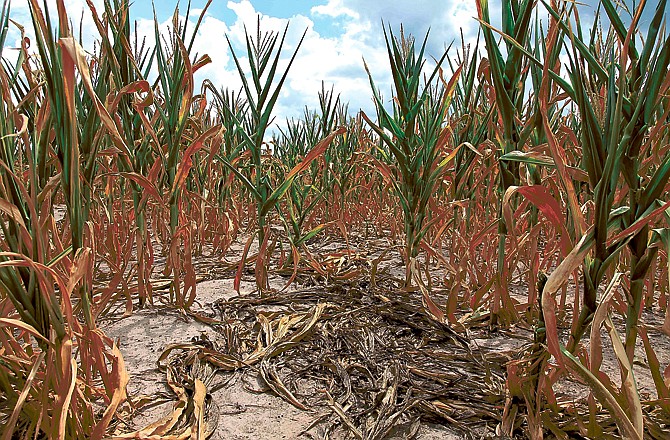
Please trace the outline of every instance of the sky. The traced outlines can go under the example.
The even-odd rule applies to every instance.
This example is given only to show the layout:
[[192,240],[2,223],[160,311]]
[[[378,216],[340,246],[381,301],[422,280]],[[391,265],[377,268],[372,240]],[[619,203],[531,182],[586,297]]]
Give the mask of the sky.
[[[239,89],[241,84],[225,39],[227,34],[239,56],[243,54],[244,28],[254,32],[259,15],[262,30],[281,31],[288,25],[289,29],[284,50],[284,60],[288,60],[305,30],[306,36],[290,72],[275,110],[276,121],[280,123],[286,118],[300,117],[305,107],[316,108],[323,80],[327,89],[333,88],[349,106],[352,113],[362,109],[373,117],[374,113],[370,84],[364,68],[364,60],[368,65],[376,84],[384,96],[390,98],[390,72],[382,31],[382,19],[397,33],[402,22],[406,33],[411,33],[421,40],[430,28],[427,50],[428,56],[439,58],[450,43],[455,43],[450,53],[456,56],[455,49],[461,48],[461,35],[468,44],[476,41],[478,28],[475,0],[252,0],[213,0],[195,39],[194,52],[211,56],[212,62],[198,72],[197,81],[207,78],[218,88]],[[192,29],[207,0],[192,0],[190,17],[185,17],[187,2],[174,0],[147,0],[136,0],[131,6],[131,19],[136,20],[139,34],[147,36],[147,44],[153,44],[154,26],[153,22],[154,10],[162,29],[168,26],[176,7]],[[85,48],[91,49],[95,29],[85,0],[65,0],[72,21],[78,24],[83,9],[83,35]],[[11,17],[29,28],[30,23],[27,0],[13,0]],[[492,17],[500,17],[500,0],[489,0]],[[594,9],[595,0],[586,0],[585,13],[586,21]],[[92,0],[100,13],[102,0]],[[648,7],[650,15],[654,7]]]

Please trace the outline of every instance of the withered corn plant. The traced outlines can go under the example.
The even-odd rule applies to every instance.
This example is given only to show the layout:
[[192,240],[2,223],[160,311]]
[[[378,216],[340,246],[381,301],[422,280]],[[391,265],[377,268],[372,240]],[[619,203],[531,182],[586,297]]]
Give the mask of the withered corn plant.
[[[83,113],[78,112],[77,103],[78,92],[74,69],[84,67],[84,81],[91,81],[86,67],[82,66],[80,56],[83,51],[72,37],[64,5],[58,1],[58,32],[54,31],[47,6],[42,10],[37,1],[31,1],[29,5],[41,64],[44,68],[44,78],[47,88],[46,98],[51,110],[49,117],[54,126],[54,150],[58,159],[59,175],[70,227],[71,247],[70,251],[73,256],[84,247],[84,240],[87,205],[82,197],[82,179],[85,174],[82,169],[81,161],[88,162],[97,149],[89,143],[86,147],[81,148],[80,139],[86,137],[89,133],[80,131],[79,119],[93,118],[90,114],[95,112],[94,108],[85,109]],[[87,324],[91,329],[94,325],[91,309],[91,295],[85,286],[80,290],[81,304]],[[99,124],[94,123],[85,129],[89,131],[99,129]]]
[[[455,86],[448,117],[451,128],[451,145],[470,145],[457,151],[453,161],[453,171],[446,174],[443,179],[448,182],[448,192],[442,198],[451,201],[450,211],[442,225],[436,225],[440,230],[433,241],[433,246],[441,250],[444,242],[448,240],[449,244],[445,266],[446,276],[453,292],[464,289],[463,302],[476,310],[484,303],[483,297],[493,283],[494,273],[487,273],[488,260],[496,257],[489,257],[495,250],[486,245],[492,242],[490,225],[495,217],[495,212],[486,212],[487,207],[495,202],[489,182],[495,180],[497,172],[488,135],[490,119],[494,108],[491,104],[485,86],[484,76],[486,71],[480,48],[480,37],[473,46],[467,45],[462,40],[462,46],[454,58],[447,56],[451,76],[460,68],[461,74]],[[452,293],[451,298],[458,296]],[[478,237],[474,242],[472,237]]]
[[[327,223],[320,222],[312,227],[308,221],[316,214],[315,209],[324,201],[333,188],[329,185],[330,169],[332,163],[329,159],[332,150],[338,145],[336,140],[333,146],[327,149],[323,156],[311,162],[309,167],[302,175],[297,177],[287,192],[285,203],[279,207],[279,215],[287,233],[291,248],[292,260],[299,255],[300,248],[325,228]],[[277,178],[281,180],[287,172],[297,166],[320,141],[341,126],[347,123],[337,119],[342,112],[339,96],[334,97],[334,93],[323,88],[319,95],[320,108],[318,112],[306,109],[301,119],[287,121],[286,130],[280,130],[280,136],[275,140],[273,153],[285,168],[285,172],[279,170]]]
[[[102,138],[98,135],[98,140],[115,160],[102,162],[106,172],[102,179],[109,192],[105,215],[110,224],[106,236],[118,237],[125,225],[119,224],[116,231],[116,210],[119,204],[122,212],[121,219],[129,217],[125,211],[124,203],[115,203],[115,195],[111,189],[116,182],[119,189],[118,199],[124,199],[126,188],[132,193],[134,226],[129,226],[131,232],[124,246],[136,246],[137,270],[129,272],[137,278],[137,296],[140,307],[153,302],[151,278],[153,266],[153,248],[147,216],[147,208],[150,200],[161,201],[155,182],[161,163],[156,161],[157,149],[156,135],[149,121],[151,115],[147,109],[153,102],[153,93],[146,78],[154,60],[155,51],[138,44],[137,39],[132,46],[129,2],[124,0],[112,2],[108,0],[103,3],[104,13],[101,18],[93,4],[89,5],[99,36],[99,52],[96,56],[95,91],[97,96],[111,99],[107,110],[116,117],[119,137],[127,148],[122,150],[114,149],[114,142],[108,138]],[[126,272],[128,258],[121,258],[119,262],[107,257],[107,263],[114,273],[104,292],[98,310],[101,311],[116,288],[123,285],[122,280]],[[118,256],[108,248],[104,254]]]
[[[655,252],[655,247],[649,247],[649,225],[668,207],[662,197],[670,175],[670,156],[654,157],[656,139],[648,135],[660,124],[666,124],[662,117],[665,111],[670,53],[670,39],[659,32],[668,1],[660,1],[641,48],[634,37],[639,31],[639,19],[646,6],[644,2],[640,4],[629,28],[624,26],[613,3],[605,0],[603,4],[621,49],[620,55],[599,53],[597,49],[605,45],[587,45],[581,42],[581,32],[569,34],[573,44],[569,71],[570,87],[567,92],[573,96],[580,115],[579,135],[582,143],[583,163],[593,190],[594,206],[593,228],[586,243],[593,246],[593,256],[586,255],[584,290],[584,307],[572,334],[569,349],[574,349],[597,305],[597,289],[603,278],[608,265],[614,262],[623,248],[627,246],[631,252],[630,275],[630,293],[627,314],[627,350],[631,359],[642,298],[643,281]],[[566,32],[570,25],[556,10],[550,10],[562,29]],[[641,175],[641,168],[650,173]]]
[[327,217],[340,220],[340,226],[352,225],[352,213],[347,211],[353,201],[352,194],[357,191],[358,177],[363,177],[363,151],[369,143],[371,134],[365,125],[360,114],[347,120],[347,115],[343,114],[338,117],[341,122],[346,121],[347,133],[333,141],[333,146],[325,153],[325,160],[328,167],[324,176],[323,185],[331,190],[327,197],[329,201],[326,207],[329,213],[338,213]]
[[[644,1],[635,9],[630,25],[625,26],[613,2],[606,0],[601,2],[611,24],[609,37],[603,41],[597,24],[588,37],[584,34],[575,5],[553,3],[545,4],[552,18],[545,43],[547,47],[539,96],[543,126],[575,229],[575,239],[579,239],[572,251],[552,273],[543,289],[541,300],[548,351],[556,360],[588,384],[597,400],[610,411],[622,437],[640,439],[645,435],[645,418],[632,366],[637,334],[643,335],[646,352],[650,359],[656,359],[644,329],[639,323],[645,280],[657,249],[651,242],[650,228],[670,205],[664,197],[670,175],[670,155],[657,156],[659,137],[654,136],[666,123],[670,39],[660,31],[667,1],[658,2],[644,40],[637,40],[640,18],[647,5]],[[592,214],[585,216],[578,205],[574,182],[566,163],[567,156],[550,121],[550,82],[556,82],[574,103],[577,122],[569,139],[580,144],[582,166],[587,176],[593,204]],[[573,325],[568,343],[563,347],[558,336],[554,294],[574,270],[581,266],[583,271],[583,296],[581,309],[575,307]],[[631,253],[628,268],[628,285],[624,284],[623,303],[616,308],[625,310],[625,338],[620,338],[609,309],[617,305],[615,291],[623,273],[610,274],[610,282],[603,294],[599,293],[610,268],[621,271],[625,250]],[[600,371],[602,361],[601,326],[607,330],[620,368],[621,388]],[[567,45],[569,61],[567,82],[557,74],[555,60],[564,38]],[[667,385],[660,380],[659,362],[650,362],[662,408],[667,408]],[[591,324],[589,357],[580,359],[575,356],[581,339]],[[595,401],[591,400],[588,435],[597,437],[604,434],[595,419]],[[534,418],[534,438],[540,438],[539,420]],[[531,53],[525,54],[537,64]]]
[[[0,201],[0,221],[3,238],[0,243],[0,335],[2,346],[0,357],[0,416],[3,438],[103,438],[119,404],[125,400],[125,387],[128,379],[121,354],[113,342],[96,328],[90,305],[90,292],[94,253],[90,245],[90,233],[82,215],[81,183],[85,176],[79,163],[87,158],[80,148],[79,118],[90,120],[77,111],[75,95],[79,81],[90,82],[91,78],[83,58],[83,51],[71,36],[64,3],[57,2],[59,35],[54,34],[46,5],[31,1],[29,5],[40,54],[36,65],[29,63],[25,44],[13,69],[4,68],[0,73],[1,100]],[[69,240],[62,242],[53,214],[53,202],[59,193],[63,194],[68,211],[65,220],[70,226]],[[4,49],[9,12],[8,2],[4,2],[0,18],[3,30],[0,45]],[[30,87],[20,103],[14,102],[17,80]],[[100,108],[94,107],[89,110],[101,116]],[[94,405],[102,405],[103,412],[97,411]]]
[[[502,33],[513,37],[515,44],[503,39],[506,52],[504,56],[492,27],[488,0],[477,0],[477,7],[488,58],[490,80],[493,86],[497,117],[494,130],[496,155],[499,157],[523,149],[525,142],[522,123],[523,117],[524,95],[528,73],[528,62],[524,55],[522,48],[529,48],[533,31],[531,26],[536,0],[502,0]],[[515,314],[509,295],[509,282],[513,269],[506,258],[506,245],[508,238],[508,231],[502,215],[503,205],[503,196],[510,187],[519,185],[520,181],[519,165],[517,162],[500,160],[498,178],[498,211],[499,215],[497,264],[495,288],[491,308],[491,324],[496,325],[501,313],[505,315]],[[503,322],[509,322],[510,317],[503,317]]]
[[[191,171],[199,153],[211,144],[218,145],[221,141],[222,130],[220,124],[204,127],[197,123],[198,116],[207,106],[206,96],[195,96],[194,73],[212,61],[208,54],[201,55],[191,60],[194,42],[211,0],[201,12],[193,29],[189,29],[188,20],[180,23],[178,9],[174,13],[167,42],[158,25],[158,20],[154,18],[156,47],[157,87],[154,94],[158,102],[155,107],[156,117],[152,120],[157,140],[162,172],[162,186],[168,197],[169,214],[165,222],[167,228],[158,225],[163,231],[163,252],[167,259],[164,273],[173,275],[170,290],[171,298],[178,307],[190,308],[196,297],[196,281],[192,258],[192,248],[194,233],[190,216],[196,210],[185,189],[188,181],[193,179]],[[189,3],[186,14],[188,18],[190,9]]]
[[[467,142],[474,146],[481,144],[487,136],[488,120],[491,116],[493,106],[490,105],[483,86],[480,69],[482,58],[479,47],[479,37],[474,47],[466,46],[464,41],[462,48],[457,54],[455,59],[447,58],[452,75],[462,66],[461,75],[455,87],[450,109],[450,115],[454,123],[451,142],[455,145],[460,145]],[[470,148],[459,150],[454,159],[454,168],[453,183],[450,187],[450,196],[452,200],[459,200],[470,199],[475,201],[474,194],[472,167],[478,154]],[[473,213],[474,203],[467,205],[461,214],[461,206],[454,206],[454,222],[457,226],[463,217],[467,225]]]
[[[276,81],[277,71],[288,27],[284,29],[279,40],[279,33],[261,31],[259,17],[255,36],[246,32],[246,53],[251,75],[248,77],[229,39],[228,44],[242,82],[250,116],[247,124],[237,120],[235,132],[240,134],[242,139],[241,153],[249,156],[249,166],[241,169],[230,162],[224,162],[235,174],[252,196],[256,207],[257,234],[259,251],[256,261],[256,276],[257,286],[261,292],[267,289],[268,239],[268,230],[267,217],[275,211],[280,200],[292,185],[295,178],[308,167],[312,161],[322,154],[336,136],[344,132],[344,128],[339,128],[325,137],[307,153],[302,161],[296,165],[273,187],[267,165],[272,161],[264,159],[265,134],[272,121],[272,113],[286,78],[304,38],[306,30],[298,43],[281,77]],[[246,251],[240,261],[240,268],[245,263]],[[240,270],[235,285],[239,286]],[[248,252],[250,242],[245,246]]]
[[210,187],[208,193],[214,218],[219,218],[218,213],[224,211],[227,221],[217,221],[211,222],[212,226],[217,225],[217,229],[212,231],[213,235],[212,245],[214,249],[220,252],[225,252],[241,230],[243,220],[245,216],[245,190],[244,186],[236,187],[237,180],[234,173],[224,163],[235,165],[242,159],[241,150],[243,146],[242,132],[236,128],[241,121],[243,126],[249,117],[249,113],[246,102],[240,93],[226,89],[218,90],[210,81],[206,80],[202,83],[205,90],[211,92],[213,96],[213,109],[216,114],[217,122],[221,125],[223,132],[221,147],[217,151],[209,153],[214,155],[217,164],[216,171],[211,174],[209,180]]
[[[339,95],[335,98],[333,90],[326,91],[324,85],[319,95],[319,102],[320,114],[319,118],[321,134],[334,130],[336,126],[347,126],[346,134],[335,139],[330,148],[326,150],[323,156],[325,167],[321,176],[321,185],[325,190],[324,217],[329,218],[334,217],[333,211],[341,214],[333,204],[335,196],[334,192],[339,189],[339,197],[345,193],[348,180],[353,168],[350,160],[358,148],[358,129],[355,118],[351,117],[348,104],[342,101]],[[346,183],[342,184],[341,177]]]
[[428,205],[455,151],[447,155],[446,149],[450,134],[444,124],[453,91],[460,72],[460,67],[446,86],[437,81],[439,69],[447,54],[443,54],[423,85],[422,79],[425,62],[424,54],[428,36],[427,34],[417,52],[414,39],[401,33],[400,38],[396,38],[392,31],[383,29],[389,58],[394,88],[394,97],[392,111],[387,110],[383,99],[366,64],[377,112],[376,123],[363,113],[364,118],[390,152],[392,159],[382,147],[378,150],[384,159],[376,161],[380,171],[398,199],[403,212],[405,243],[406,285],[410,285],[412,281],[410,261],[418,256],[420,242],[428,231],[432,220]]

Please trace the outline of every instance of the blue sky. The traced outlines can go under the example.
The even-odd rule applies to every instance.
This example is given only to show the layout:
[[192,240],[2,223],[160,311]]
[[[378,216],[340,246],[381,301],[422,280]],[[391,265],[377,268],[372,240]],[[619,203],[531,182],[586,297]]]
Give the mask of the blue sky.
[[[199,79],[209,78],[218,88],[239,89],[240,85],[224,36],[227,34],[241,55],[244,38],[244,25],[253,32],[259,15],[262,30],[281,31],[290,22],[284,57],[288,58],[306,28],[307,35],[289,75],[276,109],[277,120],[300,116],[305,106],[315,108],[318,103],[317,96],[322,80],[348,101],[353,112],[362,109],[370,114],[374,113],[369,82],[364,69],[363,57],[368,64],[376,83],[386,97],[390,97],[390,77],[381,28],[382,19],[397,31],[402,22],[406,31],[422,38],[430,27],[431,32],[428,44],[428,55],[438,57],[452,41],[459,48],[461,31],[467,42],[475,42],[478,26],[474,18],[477,14],[475,0],[275,0],[213,0],[196,38],[195,51],[209,54],[213,62],[199,71]],[[137,0],[131,7],[132,18],[137,20],[139,33],[146,36],[149,44],[153,44],[153,10],[151,1]],[[84,39],[91,45],[94,29],[85,0],[65,0],[71,18],[77,22],[83,8]],[[176,0],[154,0],[157,17],[163,28],[169,24],[176,5]],[[30,27],[26,0],[12,0],[13,19]],[[206,0],[192,0],[192,15],[185,17],[187,1],[182,0],[179,5],[179,13],[193,25]],[[593,13],[596,0],[587,0],[582,17],[586,23]],[[500,0],[489,0],[493,18],[500,17]],[[656,0],[649,0],[648,17],[653,11]],[[92,0],[101,11],[102,0]]]

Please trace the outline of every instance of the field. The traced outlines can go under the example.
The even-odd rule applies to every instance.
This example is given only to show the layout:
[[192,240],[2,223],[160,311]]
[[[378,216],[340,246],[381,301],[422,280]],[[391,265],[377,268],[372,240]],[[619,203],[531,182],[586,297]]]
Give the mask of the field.
[[[156,24],[154,48],[135,38],[128,0],[106,0],[100,10],[88,3],[99,34],[94,52],[84,52],[63,0],[50,10],[38,0],[30,0],[31,23],[14,23],[6,0],[0,12],[2,60],[0,74],[0,434],[3,439],[96,439],[395,438],[666,439],[670,437],[670,37],[666,33],[667,0],[637,2],[629,11],[613,0],[602,0],[594,25],[582,23],[577,5],[564,0],[502,0],[502,17],[491,17],[488,0],[477,0],[480,37],[475,44],[453,44],[439,59],[425,51],[430,34],[413,36],[385,22],[378,26],[386,45],[394,96],[383,96],[366,64],[376,115],[350,108],[329,85],[323,85],[317,109],[305,109],[303,117],[281,122],[272,117],[301,46],[285,49],[286,30],[274,33],[250,22],[244,51],[225,41],[244,87],[237,91],[194,78],[211,56],[192,51],[198,28],[180,21],[178,10],[167,35]],[[26,25],[36,36],[14,49],[7,39],[9,27],[24,33]]]

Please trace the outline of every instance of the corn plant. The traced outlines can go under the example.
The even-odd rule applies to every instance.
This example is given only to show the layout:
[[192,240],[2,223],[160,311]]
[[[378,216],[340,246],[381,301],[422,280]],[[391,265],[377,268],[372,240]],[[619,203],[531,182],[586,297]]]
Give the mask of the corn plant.
[[[446,56],[445,51],[422,88],[421,77],[425,62],[424,55],[428,34],[417,52],[414,40],[401,34],[400,39],[396,38],[391,31],[384,28],[384,33],[394,85],[394,98],[392,114],[388,111],[366,65],[376,105],[378,122],[374,123],[364,114],[365,120],[379,137],[394,159],[394,167],[390,168],[381,161],[377,161],[382,173],[398,198],[403,212],[405,239],[406,285],[410,285],[412,278],[409,262],[418,256],[420,242],[428,230],[431,219],[428,204],[452,156],[443,156],[448,138],[443,126],[459,70],[445,87],[434,81],[439,73],[439,68]],[[387,150],[379,149],[386,162],[390,162]]]
[[[156,134],[163,173],[162,185],[168,196],[169,217],[166,222],[163,253],[167,256],[165,275],[172,273],[171,296],[178,306],[188,308],[195,301],[196,290],[195,273],[192,262],[193,231],[189,217],[191,203],[184,193],[188,180],[193,178],[191,174],[196,155],[210,143],[218,144],[222,133],[219,125],[204,127],[198,125],[197,101],[207,104],[205,99],[194,95],[194,73],[212,60],[207,54],[191,59],[195,38],[211,0],[202,11],[188,39],[188,22],[180,23],[177,8],[174,13],[168,43],[163,38],[155,18],[156,64],[158,70],[157,89],[154,93],[159,103],[155,107],[157,116],[153,121],[155,125],[152,131]],[[190,4],[185,15],[189,16]],[[181,288],[182,273],[184,284]]]
[[342,195],[342,189],[338,182],[338,177],[345,176],[351,171],[351,167],[347,167],[347,160],[351,158],[357,144],[358,135],[351,117],[349,115],[348,105],[342,101],[339,95],[335,96],[333,89],[328,92],[322,82],[322,89],[319,93],[319,111],[318,118],[319,132],[322,137],[336,129],[337,126],[347,126],[347,135],[336,138],[330,148],[324,152],[323,159],[325,166],[322,171],[320,186],[325,190],[324,195],[325,202],[324,206],[326,218],[331,218],[330,212],[333,195],[336,185]]
[[[628,246],[633,256],[631,264],[631,296],[627,316],[628,342],[634,343],[642,295],[643,281],[655,249],[648,249],[649,225],[661,212],[665,202],[659,200],[670,177],[670,157],[666,156],[660,159],[651,177],[646,181],[638,173],[645,155],[653,145],[654,140],[644,135],[658,123],[660,98],[665,93],[664,82],[670,60],[670,38],[660,36],[660,26],[667,2],[663,0],[659,3],[642,50],[638,51],[632,37],[637,31],[639,17],[646,4],[641,4],[629,29],[625,28],[617,14],[613,3],[606,0],[603,4],[623,49],[620,59],[603,53],[604,64],[598,61],[595,46],[589,47],[579,40],[581,33],[571,34],[574,49],[571,58],[569,93],[574,95],[581,117],[581,138],[584,151],[583,162],[594,192],[595,211],[594,226],[588,242],[593,245],[594,257],[587,257],[584,286],[584,307],[577,326],[573,330],[570,347],[574,348],[596,308],[597,290],[607,268],[623,248]],[[591,91],[595,87],[604,91],[605,121],[599,120]],[[622,184],[629,204],[614,196],[621,192]],[[559,26],[567,30],[569,24],[559,20]],[[560,20],[558,11],[550,9],[555,19]],[[627,344],[627,350],[632,350],[632,345]]]
[[[76,44],[72,38],[63,4],[58,3],[59,30],[57,35],[53,30],[46,4],[43,13],[36,0],[29,3],[41,64],[45,66],[44,77],[48,89],[47,98],[52,111],[49,115],[55,126],[55,151],[59,161],[61,182],[69,219],[72,245],[72,256],[84,246],[84,232],[86,216],[82,195],[82,182],[81,161],[91,157],[83,157],[79,141],[81,134],[78,128],[77,114],[75,90],[77,85],[72,75],[58,73],[73,68],[77,56],[66,49],[77,51]],[[89,327],[93,327],[89,292],[82,290],[81,298],[86,320]],[[88,152],[95,155],[95,148]]]
[[[311,162],[325,150],[336,135],[342,134],[343,130],[339,129],[329,134],[310,151],[306,155],[304,159],[286,174],[285,179],[273,188],[263,162],[263,147],[265,134],[271,122],[272,112],[286,78],[304,38],[304,32],[279,80],[274,84],[288,26],[284,30],[279,40],[279,33],[269,32],[261,32],[259,19],[255,37],[246,33],[246,49],[251,75],[249,79],[245,73],[241,63],[229,39],[228,44],[241,79],[250,114],[249,123],[245,125],[238,119],[235,132],[242,136],[242,152],[248,154],[250,159],[250,166],[243,172],[228,161],[223,161],[235,174],[252,196],[256,206],[256,215],[259,252],[256,262],[256,269],[258,288],[262,291],[267,288],[267,277],[264,271],[267,260],[267,218],[276,208],[279,201],[289,189],[297,175],[307,168]],[[244,262],[246,255],[240,261]]]
[[[279,208],[279,214],[286,229],[293,256],[299,255],[299,250],[308,241],[313,238],[327,226],[322,222],[308,230],[304,229],[320,202],[324,201],[332,188],[327,180],[332,162],[328,160],[331,153],[335,146],[324,151],[323,160],[314,160],[303,174],[294,180],[288,191],[284,206]],[[280,130],[280,137],[274,140],[274,156],[278,158],[288,171],[298,165],[311,150],[325,137],[330,133],[336,130],[337,125],[344,125],[337,118],[341,113],[339,96],[334,99],[332,90],[327,93],[323,87],[319,95],[320,109],[318,113],[306,109],[301,119],[287,121],[287,126],[285,130]],[[279,172],[280,180],[284,173]]]
[[[241,186],[233,173],[224,163],[236,164],[242,160],[241,152],[242,140],[240,132],[236,130],[238,122],[247,120],[249,115],[247,104],[241,95],[227,89],[218,90],[208,81],[204,81],[205,90],[211,91],[214,97],[213,106],[217,121],[224,131],[220,148],[216,151],[210,151],[215,160],[211,169],[208,193],[210,201],[211,221],[213,240],[213,249],[224,253],[242,231],[242,222],[247,215],[244,202],[249,198],[243,186]],[[227,217],[224,221],[220,221],[221,212]]]
[[[145,80],[154,60],[155,51],[147,50],[144,45],[139,46],[136,39],[134,50],[131,46],[131,30],[129,14],[129,1],[105,1],[103,5],[105,13],[102,19],[93,5],[89,6],[100,36],[99,51],[97,58],[101,60],[96,66],[96,95],[100,97],[115,97],[107,108],[109,112],[117,115],[119,137],[125,145],[133,145],[115,156],[115,164],[108,168],[106,179],[112,179],[112,174],[118,170],[120,194],[122,199],[127,185],[132,192],[135,229],[129,238],[134,239],[137,250],[137,280],[139,305],[144,306],[147,301],[152,302],[151,272],[153,264],[153,252],[151,238],[149,234],[146,208],[150,197],[158,200],[159,194],[150,174],[156,175],[157,170],[155,157],[157,148],[154,140],[156,136],[149,123],[146,108],[153,103],[153,96],[149,83]],[[115,286],[120,280],[126,266],[121,263],[111,284]],[[107,216],[113,217],[113,198],[110,194]],[[114,144],[111,140],[103,138],[109,148]],[[146,94],[145,99],[139,99],[140,93]],[[153,135],[145,136],[146,130]]]
[[[308,216],[323,198],[325,190],[318,186],[321,170],[314,166],[318,162],[312,162],[309,172],[305,172],[301,178],[295,180],[287,192],[285,207],[278,210],[285,228],[294,255],[303,244],[324,228],[322,224],[310,231],[305,231],[304,227]],[[287,166],[286,172],[301,161],[305,150],[309,149],[315,144],[310,141],[314,139],[319,140],[318,132],[315,128],[316,115],[309,111],[305,111],[304,119],[288,121],[286,131],[281,131],[280,138],[275,139],[274,146],[274,154],[280,160],[282,164]]]
[[[450,57],[447,59],[452,76],[461,65],[463,70],[455,87],[449,114],[455,123],[452,133],[452,144],[457,145],[468,142],[477,147],[486,137],[488,124],[493,108],[489,103],[484,91],[483,82],[478,76],[478,69],[481,62],[481,56],[478,39],[474,47],[463,47],[454,60]],[[470,149],[461,149],[454,158],[455,173],[450,196],[453,200],[471,198],[474,192],[471,169],[473,163],[477,155]],[[460,219],[459,209],[457,205],[454,209],[454,220],[457,224]],[[466,223],[471,215],[471,209],[467,209],[465,217]]]
[[[502,32],[514,38],[515,45],[505,39],[506,56],[503,55],[491,26],[491,20],[487,0],[478,0],[477,6],[488,57],[491,81],[494,87],[496,107],[501,128],[496,147],[498,157],[522,149],[524,142],[521,136],[522,128],[519,123],[521,119],[524,99],[525,82],[528,74],[527,62],[522,49],[528,47],[531,34],[530,27],[532,15],[535,5],[535,0],[506,0],[502,2]],[[491,312],[491,322],[495,325],[499,317],[501,304],[506,312],[514,310],[509,306],[508,281],[511,272],[505,260],[506,254],[505,250],[508,232],[502,216],[502,199],[507,189],[520,183],[519,163],[499,160],[498,189],[498,208],[499,216],[496,284]]]
[[[356,189],[356,179],[362,172],[361,150],[366,144],[370,135],[360,115],[355,118],[350,118],[346,124],[348,128],[346,136],[341,137],[336,140],[325,156],[325,160],[328,165],[324,178],[323,186],[331,188],[330,201],[327,206],[331,211],[335,210],[344,224],[348,223],[346,208],[349,204],[350,194]],[[340,122],[346,120],[346,115],[339,115]]]
[[[169,45],[160,31],[157,18],[154,22],[154,36],[156,43],[156,65],[158,69],[158,77],[157,81],[160,86],[160,95],[163,105],[157,107],[161,125],[158,131],[163,152],[166,156],[165,167],[167,178],[165,184],[172,191],[177,175],[177,169],[181,156],[183,134],[187,126],[194,86],[192,76],[194,72],[194,67],[190,59],[190,55],[200,22],[197,23],[191,34],[190,42],[187,38],[188,23],[179,23],[178,9],[174,10]],[[170,231],[173,236],[178,226],[178,214],[177,197],[179,189],[175,188],[170,199]],[[203,64],[208,62],[208,58],[201,58],[197,64]]]
[[[57,1],[60,37],[53,34],[47,8],[33,1],[29,4],[40,52],[41,66],[34,70],[28,62],[25,45],[14,69],[0,71],[1,95],[0,111],[2,115],[0,161],[0,207],[3,239],[0,243],[0,296],[2,353],[0,363],[0,385],[3,397],[0,407],[3,437],[102,438],[119,404],[124,401],[127,378],[121,354],[111,340],[96,329],[90,306],[90,294],[93,252],[87,244],[82,212],[76,205],[81,205],[81,173],[75,92],[77,85],[76,67],[84,83],[91,80],[88,70],[79,63],[83,52],[72,39],[63,2]],[[52,202],[60,190],[64,193],[68,209],[71,242],[61,243],[53,217]],[[17,107],[12,95],[22,74],[31,88]],[[3,31],[0,38],[0,47],[4,47],[9,11],[8,2],[4,2],[0,15]],[[105,405],[102,414],[94,410],[93,403]],[[49,157],[57,157],[57,168],[48,164]],[[51,142],[56,121],[66,125],[59,126]],[[78,314],[75,307],[77,303],[84,305]],[[43,74],[45,81],[32,81]]]
[[[480,203],[484,205],[488,204],[481,191],[483,177],[494,178],[497,170],[492,166],[491,156],[481,153],[486,151],[489,123],[494,108],[489,102],[481,70],[482,58],[479,35],[474,47],[466,46],[464,40],[461,48],[454,57],[447,56],[448,71],[453,76],[460,67],[461,73],[455,86],[448,117],[451,128],[451,145],[470,145],[470,148],[462,148],[454,155],[454,170],[443,177],[448,183],[448,192],[443,198],[454,202],[449,208],[451,212],[440,227],[444,232],[450,243],[447,267],[453,289],[464,287],[469,291],[467,271],[473,272],[476,263],[473,258],[465,257],[469,254],[470,240],[474,231],[490,222],[482,213]],[[486,278],[494,278],[478,274],[473,277],[471,272],[469,284],[483,286],[487,284]],[[434,240],[434,246],[440,247],[443,242],[438,234]]]
[[[545,132],[568,202],[577,234],[583,235],[572,251],[552,274],[543,289],[542,301],[549,352],[587,382],[597,397],[613,414],[622,435],[629,438],[642,438],[644,429],[641,405],[631,366],[635,345],[645,277],[657,248],[649,246],[650,225],[670,204],[660,199],[670,177],[670,155],[666,154],[655,163],[653,172],[641,174],[642,164],[652,162],[656,139],[646,134],[665,122],[661,117],[667,91],[667,74],[670,61],[670,39],[659,32],[667,1],[659,2],[641,50],[635,46],[639,19],[646,5],[642,2],[636,10],[629,28],[625,27],[612,2],[604,1],[603,6],[612,25],[611,30],[622,49],[617,53],[597,38],[597,27],[592,31],[590,41],[585,41],[575,8],[545,4],[552,17],[547,40],[547,53],[556,54],[560,49],[560,38],[570,38],[568,83],[555,73],[551,55],[545,60],[540,97],[540,106]],[[582,160],[593,195],[593,226],[587,232],[584,218],[576,202],[576,193],[565,163],[565,152],[558,144],[549,122],[549,78],[557,82],[574,102],[579,114],[578,132],[583,152]],[[573,325],[567,348],[560,346],[556,327],[555,302],[552,296],[572,271],[582,264],[584,273],[583,307]],[[608,308],[613,299],[614,279],[598,304],[598,290],[610,266],[616,263],[626,246],[631,252],[626,320],[626,335],[623,342],[609,316]],[[612,384],[597,376],[602,358],[599,332],[602,325],[608,330],[621,370],[623,383],[621,392],[617,392]],[[573,354],[583,334],[591,323],[591,365],[586,368]],[[538,63],[529,52],[525,54]]]
[[[213,102],[218,121],[224,129],[222,146],[215,154],[219,162],[232,164],[240,160],[240,154],[243,146],[241,130],[237,130],[238,124],[244,125],[249,115],[247,102],[243,99],[241,95],[227,89],[217,90],[210,81],[204,81],[204,88],[215,96]],[[216,202],[223,207],[235,194],[231,185],[234,174],[225,166],[220,170],[221,174],[216,183]]]

